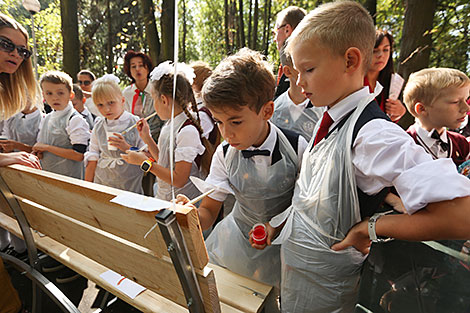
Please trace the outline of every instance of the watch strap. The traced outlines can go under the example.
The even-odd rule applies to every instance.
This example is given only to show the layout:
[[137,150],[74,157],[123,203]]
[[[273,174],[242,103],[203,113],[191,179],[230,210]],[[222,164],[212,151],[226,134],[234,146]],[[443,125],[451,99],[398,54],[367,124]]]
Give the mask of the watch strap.
[[369,239],[373,242],[384,242],[392,240],[391,238],[383,239],[377,237],[376,230],[375,225],[376,227],[376,222],[383,216],[385,215],[393,212],[393,210],[391,210],[386,212],[376,213],[369,219],[368,224],[368,229]]

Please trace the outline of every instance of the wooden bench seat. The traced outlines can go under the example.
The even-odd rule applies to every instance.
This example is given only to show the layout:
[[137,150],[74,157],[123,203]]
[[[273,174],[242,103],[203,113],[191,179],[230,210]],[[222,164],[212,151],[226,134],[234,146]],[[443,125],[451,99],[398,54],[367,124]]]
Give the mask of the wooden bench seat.
[[[16,165],[0,169],[0,175],[20,205],[32,229],[36,230],[46,236],[33,233],[34,241],[37,247],[57,260],[144,312],[187,312],[186,297],[159,228],[155,229],[146,239],[144,235],[155,223],[155,212],[144,212],[109,202],[123,191],[47,172]],[[193,266],[201,292],[205,312],[259,312],[262,308],[266,298],[270,296],[272,287],[246,278],[214,265],[208,263],[208,258],[198,219],[197,211],[183,206],[173,208]],[[108,270],[108,268],[148,288],[134,299],[129,298],[102,279],[99,275]],[[4,197],[0,197],[0,226],[21,237],[20,228]]]

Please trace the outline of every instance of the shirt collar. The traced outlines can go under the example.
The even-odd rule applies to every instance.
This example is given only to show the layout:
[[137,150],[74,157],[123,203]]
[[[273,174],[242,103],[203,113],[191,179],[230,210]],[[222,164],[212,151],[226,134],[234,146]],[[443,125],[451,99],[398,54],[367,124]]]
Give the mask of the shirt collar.
[[276,137],[276,132],[272,123],[268,121],[268,124],[270,129],[267,137],[263,143],[258,147],[249,146],[246,150],[256,150],[254,149],[263,150],[268,150],[272,153],[274,149],[276,143],[277,135]]
[[52,114],[57,117],[61,117],[69,113],[73,108],[73,104],[69,101],[68,105],[63,109],[65,110],[59,111],[54,110],[53,109]]
[[[121,115],[117,120],[107,120],[106,118],[107,125],[110,126],[127,122],[131,117],[132,119],[132,114],[131,114],[127,111],[124,110],[124,111]],[[84,113],[83,111],[82,113]]]
[[357,107],[360,100],[368,95],[369,95],[369,88],[366,86],[351,94],[337,103],[332,107],[327,110],[334,123],[330,126],[330,130],[339,122],[350,112]]
[[[429,132],[421,126],[419,120],[416,120],[415,127],[417,133],[419,137],[423,140],[426,145],[430,147],[434,144],[435,144],[437,140],[431,137],[431,136],[435,129],[434,128]],[[448,143],[447,132],[447,131],[444,127],[444,131],[440,134],[440,138],[443,142]]]

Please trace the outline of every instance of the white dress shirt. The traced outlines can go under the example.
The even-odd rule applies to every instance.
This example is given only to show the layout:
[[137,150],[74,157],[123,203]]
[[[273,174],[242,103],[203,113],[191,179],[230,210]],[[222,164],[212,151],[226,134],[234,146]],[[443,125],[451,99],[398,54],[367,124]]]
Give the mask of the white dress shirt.
[[[373,119],[364,125],[360,130],[353,144],[352,155],[352,161],[354,166],[357,185],[362,191],[370,195],[376,194],[384,188],[395,186],[409,214],[416,212],[430,203],[453,199],[459,197],[470,196],[470,180],[458,173],[452,159],[433,160],[431,156],[425,152],[423,148],[416,144],[410,135],[397,125],[384,119]],[[330,115],[334,122],[329,129],[331,131],[341,120],[345,116],[355,108],[359,100],[369,92],[368,87],[364,87],[328,109]]]
[[[213,156],[209,175],[206,179],[206,182],[212,185],[220,187],[228,191],[232,190],[229,184],[228,177],[227,168],[223,151],[223,147],[226,143],[225,141],[218,146]],[[275,146],[277,138],[277,133],[270,121],[270,131],[265,141],[258,147],[251,146],[245,150],[253,150],[257,149],[262,150],[268,150],[271,152],[270,156],[256,155],[250,158],[250,160],[256,163],[257,168],[268,170],[272,161],[272,152]],[[297,152],[299,168],[302,161],[302,156],[308,144],[306,140],[301,136],[299,135],[298,147]],[[221,191],[215,191],[208,196],[217,201],[223,202],[226,198],[228,194]]]

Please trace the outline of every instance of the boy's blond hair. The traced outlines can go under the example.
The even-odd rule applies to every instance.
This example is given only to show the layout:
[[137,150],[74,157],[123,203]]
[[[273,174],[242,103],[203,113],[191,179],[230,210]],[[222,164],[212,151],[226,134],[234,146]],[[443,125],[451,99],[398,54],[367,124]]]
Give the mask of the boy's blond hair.
[[98,79],[94,81],[92,88],[92,99],[95,104],[102,104],[111,100],[119,100],[123,98],[122,92],[117,82],[105,76]]
[[357,2],[349,1],[337,1],[321,5],[307,15],[296,28],[292,34],[288,42],[287,51],[291,53],[293,48],[300,43],[308,41],[313,39],[318,40],[321,44],[330,49],[332,53],[343,56],[348,48],[355,47],[360,50],[363,57],[363,72],[366,73],[372,60],[373,50],[375,44],[376,30],[372,18],[365,8]]
[[59,71],[48,71],[42,75],[40,79],[40,83],[41,87],[44,82],[49,82],[55,84],[64,84],[70,93],[73,89],[73,81],[72,79],[67,73]]
[[269,101],[273,99],[276,84],[271,64],[264,60],[263,56],[259,53],[247,48],[244,48],[235,54],[224,59],[217,67],[212,74],[207,80],[203,86],[202,95],[204,102],[208,108],[213,108],[228,107],[238,110],[242,106],[247,106],[254,112],[259,113],[262,107]]
[[417,114],[415,110],[415,104],[419,102],[426,106],[431,106],[438,97],[440,97],[447,88],[455,87],[459,88],[464,86],[470,84],[470,78],[465,74],[457,69],[445,68],[430,68],[421,70],[410,75],[403,93],[404,101],[408,110],[413,116],[417,117]]
[[208,63],[201,61],[195,61],[190,64],[190,65],[193,69],[196,76],[194,79],[193,85],[198,91],[202,91],[201,90],[205,81],[209,78],[212,73],[212,69]]

